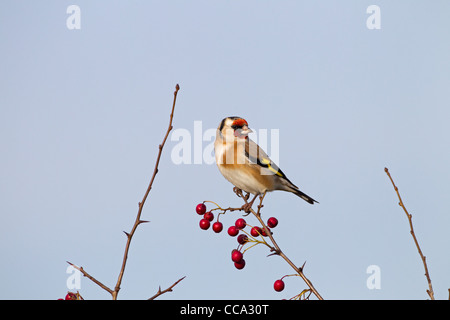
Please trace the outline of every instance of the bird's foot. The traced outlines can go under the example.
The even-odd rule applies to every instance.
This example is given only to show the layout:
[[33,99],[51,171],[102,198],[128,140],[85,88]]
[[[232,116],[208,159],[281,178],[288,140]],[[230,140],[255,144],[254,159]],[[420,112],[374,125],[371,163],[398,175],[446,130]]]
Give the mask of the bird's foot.
[[242,205],[241,209],[247,214],[245,215],[243,216],[248,216],[246,215],[250,214],[252,205],[252,203],[244,203],[246,204]]
[[241,189],[237,188],[238,187],[233,187],[233,192],[239,197],[244,197]]
[[243,190],[236,187],[235,188],[234,186],[233,191],[238,197],[243,198],[246,202],[249,199],[250,193],[247,192],[245,196],[243,194]]
[[[253,204],[255,200],[258,195],[255,195],[251,201],[250,202],[246,202],[242,207],[241,207],[244,212],[248,214],[252,211],[251,210]],[[247,201],[247,200],[249,196],[249,193],[248,195],[247,193],[245,201],[246,200]]]

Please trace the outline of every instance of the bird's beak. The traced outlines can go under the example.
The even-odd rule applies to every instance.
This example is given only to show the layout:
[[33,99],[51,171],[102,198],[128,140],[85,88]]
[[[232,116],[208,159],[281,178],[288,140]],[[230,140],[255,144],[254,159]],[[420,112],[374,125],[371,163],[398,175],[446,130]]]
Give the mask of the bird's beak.
[[249,135],[247,134],[254,132],[249,128],[247,127],[249,126],[243,126],[242,130],[240,132],[241,135]]
[[247,127],[246,125],[241,128],[239,128],[234,131],[234,136],[243,139],[247,139],[249,133],[253,132],[252,130]]

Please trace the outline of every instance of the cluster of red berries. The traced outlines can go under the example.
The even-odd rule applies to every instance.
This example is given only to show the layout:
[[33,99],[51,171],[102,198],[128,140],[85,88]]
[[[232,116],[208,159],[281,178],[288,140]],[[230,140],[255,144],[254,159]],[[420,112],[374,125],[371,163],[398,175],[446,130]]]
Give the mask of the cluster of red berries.
[[[239,250],[248,242],[251,241],[246,232],[239,234],[247,225],[246,221],[242,218],[238,218],[233,225],[230,226],[227,231],[229,236],[233,237],[237,237],[237,241],[239,244],[238,249],[233,249],[231,253],[231,259],[234,263],[234,265],[239,271],[245,267],[244,253]],[[205,203],[201,203],[196,206],[196,213],[203,216],[199,223],[200,229],[206,230],[210,228],[211,223],[214,219],[214,215],[211,211],[207,211]],[[260,236],[267,237],[266,230],[267,229],[256,226],[252,226],[249,233],[252,237],[256,238]],[[274,282],[273,287],[275,291],[280,292],[284,290],[285,284],[282,277]],[[272,233],[270,229],[276,227],[278,224],[278,220],[274,217],[270,217],[267,221],[267,228],[270,233]],[[219,233],[223,230],[223,224],[217,220],[217,221],[213,223],[212,228],[214,232]]]
[[[237,242],[242,246],[249,241],[247,234],[243,233],[239,234],[247,225],[246,221],[242,218],[240,218],[235,221],[235,224],[230,226],[227,231],[228,235],[232,237],[237,237]],[[204,217],[200,220],[199,225],[201,229],[205,230],[209,229],[211,223],[214,219],[214,214],[210,211],[207,212],[207,209],[204,203],[197,204],[196,210],[197,214],[201,215]],[[243,254],[239,249],[234,249],[231,254],[231,259],[234,263],[235,267],[240,270],[244,268],[245,264],[245,260],[243,258]],[[250,231],[250,235],[255,238],[261,236],[265,237],[267,236],[265,228],[261,228],[257,226],[253,226]],[[214,232],[219,233],[223,230],[223,224],[218,220],[212,224],[212,228]],[[272,217],[267,220],[267,229],[271,232],[269,228],[273,228],[277,226],[278,222],[276,218]]]
[[[200,220],[199,225],[201,229],[205,230],[209,229],[211,222],[214,218],[214,214],[210,211],[206,212],[206,206],[202,203],[197,205],[196,210],[197,214],[202,215],[203,215],[203,219]],[[214,232],[219,233],[223,230],[223,224],[218,221],[214,223],[213,224],[212,228]]]

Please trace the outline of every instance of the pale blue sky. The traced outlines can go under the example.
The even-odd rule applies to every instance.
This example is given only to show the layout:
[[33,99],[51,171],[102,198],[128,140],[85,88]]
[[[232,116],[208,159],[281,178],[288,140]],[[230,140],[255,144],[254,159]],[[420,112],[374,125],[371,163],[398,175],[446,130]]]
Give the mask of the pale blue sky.
[[[122,231],[129,231],[150,178],[161,141],[167,127],[175,84],[181,84],[174,120],[174,129],[184,128],[194,135],[194,121],[202,121],[203,131],[217,127],[222,118],[232,115],[244,116],[252,129],[280,130],[280,168],[301,190],[321,202],[313,207],[290,193],[276,192],[266,196],[263,217],[277,216],[279,223],[273,234],[283,251],[299,266],[306,260],[305,273],[325,299],[427,299],[424,270],[395,193],[383,169],[388,166],[413,217],[416,234],[427,259],[436,298],[447,299],[450,282],[449,234],[450,154],[450,38],[449,1],[177,1],[1,1],[0,6],[0,151],[0,272],[0,299],[56,299],[66,294],[66,259],[81,266],[111,288],[116,284],[126,239]],[[133,241],[119,299],[146,299],[185,275],[186,279],[160,299],[288,299],[307,287],[300,278],[286,278],[286,289],[280,294],[271,289],[274,281],[293,270],[279,257],[268,257],[266,248],[256,247],[246,252],[246,268],[236,271],[229,256],[237,241],[227,235],[200,230],[194,205],[208,199],[225,206],[241,206],[230,185],[212,164],[175,165],[170,155],[177,142],[167,140],[158,175],[141,217],[152,222],[139,227]],[[83,277],[80,292],[87,299],[109,299],[110,295]],[[66,29],[66,8],[73,3],[81,7],[81,30]],[[381,30],[366,29],[367,7],[374,4],[381,8]],[[368,290],[366,268],[375,264],[381,269],[381,289]],[[240,215],[235,213],[220,218],[226,228]]]

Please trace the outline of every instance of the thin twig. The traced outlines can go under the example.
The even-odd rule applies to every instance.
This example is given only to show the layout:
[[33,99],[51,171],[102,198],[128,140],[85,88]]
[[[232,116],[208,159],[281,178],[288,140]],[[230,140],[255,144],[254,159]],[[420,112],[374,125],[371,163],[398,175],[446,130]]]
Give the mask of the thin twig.
[[159,296],[167,292],[172,292],[173,287],[174,287],[186,277],[187,276],[185,276],[178,280],[168,288],[162,291],[161,292],[161,287],[159,287],[158,292],[153,296],[148,299],[149,300],[153,300]]
[[[254,211],[251,207],[250,210],[253,214],[259,221],[263,227],[266,233],[274,246],[274,247],[270,250],[274,252],[273,255],[278,255],[284,259],[297,273],[304,281],[319,300],[323,300],[322,296],[319,293],[315,288],[310,280],[304,275],[303,271],[303,267],[299,268],[283,253],[281,249],[276,242],[267,226],[264,222],[261,217],[260,211],[263,206],[262,203],[266,194],[265,192],[264,194],[260,196],[260,202],[257,211]],[[244,200],[247,205],[247,199],[243,197],[242,192],[243,191],[237,190],[236,194],[244,199]]]
[[[269,237],[273,244],[275,248],[275,252],[285,260],[300,276],[319,300],[323,300],[323,299],[319,293],[315,288],[312,283],[304,274],[302,268],[298,268],[282,251],[281,249],[276,242],[268,228],[262,219],[260,213],[260,209],[259,207],[257,212],[255,212],[252,208],[251,210],[252,212],[259,221],[265,230],[266,233]],[[262,199],[261,199],[261,205],[262,203]]]
[[432,300],[435,300],[434,296],[433,287],[432,289],[431,279],[429,274],[425,256],[424,256],[420,247],[417,239],[415,235],[413,226],[412,221],[412,215],[407,211],[406,207],[405,207],[397,187],[394,182],[389,172],[388,168],[384,169],[390,180],[397,194],[399,200],[399,204],[403,209],[408,219],[410,227],[410,232],[412,236],[418,251],[423,263],[425,271],[425,275],[428,283],[429,289],[426,290],[426,291]]
[[111,294],[113,294],[113,290],[108,287],[93,277],[89,274],[81,267],[79,267],[68,261],[66,261],[67,263],[82,273],[83,275],[84,276],[88,278],[102,288]]
[[[176,102],[177,94],[180,88],[177,83],[174,93],[173,101],[168,128],[162,142],[159,146],[159,150],[156,161],[153,173],[150,182],[141,202],[139,202],[139,206],[135,222],[130,233],[123,231],[127,237],[127,241],[123,258],[122,264],[114,291],[86,272],[82,267],[79,267],[69,262],[68,263],[75,268],[81,272],[85,276],[95,283],[108,292],[112,295],[113,300],[116,300],[119,292],[125,269],[128,257],[129,248],[131,243],[131,240],[137,228],[141,224],[149,221],[141,220],[141,216],[144,205],[147,198],[151,189],[157,173],[158,173],[158,168],[163,148],[165,144],[169,134],[173,127],[172,124],[175,106]],[[171,290],[174,286],[184,278],[182,278],[167,290],[163,291],[158,294],[159,295]]]
[[141,202],[139,202],[139,207],[135,222],[130,233],[126,233],[127,237],[127,241],[124,254],[122,265],[114,291],[112,294],[114,300],[116,300],[120,287],[123,277],[127,261],[129,248],[130,246],[131,240],[137,228],[141,223],[146,222],[140,219],[143,208],[148,195],[151,189],[157,173],[158,173],[158,168],[163,148],[170,132],[173,128],[172,124],[175,106],[176,102],[177,94],[180,88],[178,83],[174,92],[174,96],[172,108],[170,116],[169,125],[163,140],[159,146],[159,150],[154,169],[150,182]]

